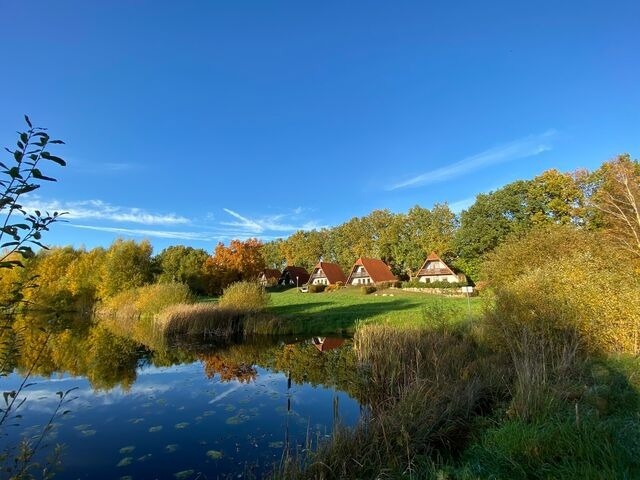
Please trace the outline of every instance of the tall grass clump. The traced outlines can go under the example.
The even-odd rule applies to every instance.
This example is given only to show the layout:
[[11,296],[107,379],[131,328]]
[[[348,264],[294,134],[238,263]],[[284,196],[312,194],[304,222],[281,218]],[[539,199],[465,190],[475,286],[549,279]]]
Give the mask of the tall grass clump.
[[232,284],[224,290],[223,294],[218,303],[219,308],[239,310],[245,312],[256,312],[264,310],[268,305],[270,301],[269,295],[263,287],[258,282],[251,282],[243,281]]
[[99,317],[114,317],[121,320],[136,320],[142,317],[152,318],[169,306],[179,304],[192,303],[194,299],[189,289],[186,285],[179,283],[166,283],[149,285],[132,289],[119,293],[103,302],[98,311]]
[[364,325],[357,330],[354,339],[354,348],[359,363],[360,375],[367,379],[364,392],[371,414],[369,418],[353,430],[338,429],[331,441],[302,459],[294,457],[288,458],[283,463],[280,475],[286,478],[394,478],[404,475],[421,478],[432,475],[441,459],[458,453],[467,442],[473,417],[493,404],[500,375],[499,365],[489,368],[481,348],[470,335],[452,331],[415,329],[399,330],[388,326]]
[[277,330],[279,322],[272,316],[262,313],[267,306],[270,299],[268,294],[262,286],[254,282],[237,282],[227,288],[218,302],[213,304],[173,305],[163,310],[156,320],[156,326],[166,335],[178,335],[182,334],[191,335],[212,335],[218,337],[233,338],[249,334],[264,334],[287,333]]
[[173,305],[166,308],[155,320],[155,326],[167,336],[180,335],[196,335],[209,334],[222,337],[234,337],[243,333],[242,322],[245,312],[228,308],[221,308],[215,304],[200,303],[196,304]]

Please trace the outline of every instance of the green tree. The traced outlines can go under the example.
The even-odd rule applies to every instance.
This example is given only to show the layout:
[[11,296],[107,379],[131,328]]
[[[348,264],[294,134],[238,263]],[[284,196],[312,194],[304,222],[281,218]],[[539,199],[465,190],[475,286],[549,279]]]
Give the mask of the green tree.
[[157,261],[160,268],[160,273],[157,280],[161,283],[177,282],[186,284],[193,293],[200,294],[205,294],[204,264],[209,256],[205,250],[191,247],[181,246],[172,246],[163,250],[157,257]]
[[107,250],[104,259],[101,270],[101,281],[98,287],[99,298],[107,298],[119,292],[141,286],[149,283],[153,280],[152,246],[147,240],[137,243],[132,240],[116,239]]

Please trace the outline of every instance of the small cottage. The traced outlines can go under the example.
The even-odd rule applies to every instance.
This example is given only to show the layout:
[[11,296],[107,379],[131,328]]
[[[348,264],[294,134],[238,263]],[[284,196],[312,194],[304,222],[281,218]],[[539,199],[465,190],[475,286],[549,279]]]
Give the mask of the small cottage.
[[280,270],[274,269],[265,269],[259,274],[258,278],[258,282],[264,287],[268,286],[272,286],[277,284],[281,274]]
[[309,284],[314,285],[334,285],[338,282],[346,283],[346,277],[338,264],[320,261],[314,268],[309,279]]
[[294,266],[287,266],[282,272],[278,281],[278,285],[293,286],[300,286],[306,284],[309,280],[309,274],[306,269],[302,267]]
[[462,281],[451,269],[434,251],[427,258],[421,268],[417,273],[416,277],[419,282],[427,283],[434,282],[441,282],[443,281],[451,283]]
[[389,282],[397,280],[386,263],[378,259],[360,257],[354,264],[347,280],[347,285],[361,285],[376,284],[382,282]]

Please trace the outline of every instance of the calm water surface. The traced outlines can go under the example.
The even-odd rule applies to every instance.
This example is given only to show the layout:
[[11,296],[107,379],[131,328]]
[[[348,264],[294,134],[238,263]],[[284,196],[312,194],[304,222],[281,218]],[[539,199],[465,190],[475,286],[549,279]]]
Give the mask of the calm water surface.
[[[279,463],[285,449],[297,451],[329,437],[336,424],[353,425],[359,420],[361,411],[350,343],[342,340],[317,338],[294,342],[274,339],[224,346],[206,344],[170,346],[155,350],[144,344],[100,327],[85,325],[85,331],[75,336],[73,329],[62,329],[50,338],[30,386],[23,391],[27,401],[18,409],[22,417],[10,422],[17,425],[3,427],[2,450],[15,445],[21,436],[36,435],[49,420],[58,402],[57,392],[73,389],[68,398],[73,398],[54,419],[54,427],[47,439],[49,445],[64,443],[63,470],[55,476],[62,479],[89,478],[244,478],[264,475]],[[16,371],[0,380],[2,391],[17,389],[23,378],[25,357],[16,359]],[[43,339],[35,334],[35,339],[27,339],[22,348],[37,350]],[[50,446],[42,449],[41,456],[52,451]]]

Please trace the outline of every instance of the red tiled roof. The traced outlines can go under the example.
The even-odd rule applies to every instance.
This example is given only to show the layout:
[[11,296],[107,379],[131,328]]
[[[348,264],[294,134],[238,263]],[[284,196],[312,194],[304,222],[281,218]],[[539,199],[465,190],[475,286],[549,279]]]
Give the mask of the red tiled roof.
[[346,283],[346,277],[341,269],[339,265],[333,263],[325,262],[320,262],[314,267],[314,271],[319,268],[323,271],[325,276],[330,284],[334,284],[338,282]]
[[290,279],[295,280],[298,276],[298,282],[300,286],[308,282],[310,276],[306,269],[302,267],[294,266],[286,266],[281,275],[282,279],[288,271]]
[[360,257],[355,263],[351,270],[347,283],[350,283],[353,274],[357,266],[363,266],[367,273],[374,283],[397,280],[386,263],[378,259]]
[[[418,272],[417,276],[422,275],[456,275],[446,264],[435,252],[431,252],[427,258]],[[436,261],[442,262],[445,267],[432,270],[428,272],[423,272],[426,268],[427,264]]]

